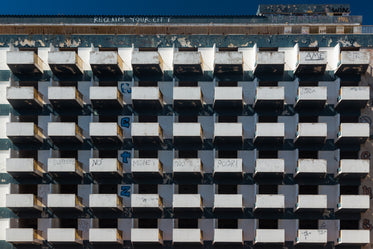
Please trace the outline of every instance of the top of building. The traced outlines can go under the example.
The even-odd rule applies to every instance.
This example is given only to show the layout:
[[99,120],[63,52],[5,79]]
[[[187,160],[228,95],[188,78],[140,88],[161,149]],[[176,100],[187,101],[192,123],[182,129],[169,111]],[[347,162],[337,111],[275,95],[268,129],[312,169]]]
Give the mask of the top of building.
[[289,4],[288,5],[282,4],[260,4],[257,11],[257,15],[310,15],[315,16],[313,15],[326,16],[348,16],[350,13],[350,5],[348,4]]

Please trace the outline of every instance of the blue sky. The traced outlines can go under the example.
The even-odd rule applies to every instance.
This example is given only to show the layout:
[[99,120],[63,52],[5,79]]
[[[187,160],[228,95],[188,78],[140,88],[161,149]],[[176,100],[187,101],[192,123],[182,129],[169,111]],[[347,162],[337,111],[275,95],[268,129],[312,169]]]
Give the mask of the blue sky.
[[[218,0],[212,1],[190,0],[187,1],[179,0],[88,0],[83,1],[77,0],[64,0],[60,1],[40,0],[30,2],[30,0],[16,0],[11,1],[2,1],[2,7],[0,10],[0,14],[62,14],[66,15],[71,14],[111,14],[128,15],[141,14],[145,15],[156,14],[164,15],[179,14],[255,14],[258,4],[285,4],[310,3],[310,1],[302,0],[295,1],[267,0]],[[373,7],[373,1],[369,0],[357,0],[351,1],[341,0],[328,0],[327,2],[319,1],[315,1],[311,3],[347,3],[351,4],[352,15],[363,15],[363,24],[368,25],[373,25],[373,17],[372,13]]]

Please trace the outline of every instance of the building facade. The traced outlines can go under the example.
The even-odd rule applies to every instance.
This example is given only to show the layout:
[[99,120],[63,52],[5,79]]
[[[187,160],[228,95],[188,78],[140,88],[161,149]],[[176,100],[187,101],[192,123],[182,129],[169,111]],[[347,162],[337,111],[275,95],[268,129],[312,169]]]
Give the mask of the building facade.
[[227,246],[231,248],[370,248],[373,225],[371,204],[373,181],[370,176],[372,145],[370,138],[373,113],[371,106],[373,35],[371,27],[362,25],[362,16],[350,16],[349,5],[260,5],[255,16],[0,16],[0,248],[217,248]]

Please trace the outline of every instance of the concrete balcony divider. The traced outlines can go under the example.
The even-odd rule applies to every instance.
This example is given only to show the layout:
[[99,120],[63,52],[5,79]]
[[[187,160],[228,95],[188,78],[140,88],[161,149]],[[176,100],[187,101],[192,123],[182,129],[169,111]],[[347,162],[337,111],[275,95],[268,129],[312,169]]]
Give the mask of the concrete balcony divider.
[[370,167],[370,160],[368,159],[341,159],[339,163],[339,167],[337,171],[337,176],[339,177],[358,178],[365,177],[368,173],[369,175]]
[[6,54],[6,63],[12,72],[13,74],[20,75],[24,74],[28,75],[35,74],[42,74],[43,72],[43,62],[39,56],[33,51],[7,51]]
[[131,61],[133,73],[137,76],[139,77],[143,77],[154,75],[158,75],[163,73],[163,60],[159,53],[155,51],[134,51],[132,54],[132,61]]
[[123,74],[124,69],[123,66],[123,60],[119,55],[117,51],[93,51],[95,52],[90,52],[90,58],[89,62],[91,66],[93,74],[97,76],[97,77],[112,76],[119,75]]
[[214,74],[242,74],[243,72],[243,57],[242,52],[231,51],[227,51],[221,52],[221,51],[215,53],[214,66]]
[[78,52],[72,51],[51,51],[49,52],[48,53],[48,63],[50,68],[53,73],[59,77],[63,77],[66,76],[68,77],[75,76],[83,74],[83,61],[77,53]]
[[190,51],[186,52],[176,52],[174,53],[173,62],[173,71],[175,75],[199,75],[203,73],[203,68],[202,66],[203,62],[202,57],[200,52],[196,51]]
[[28,244],[37,245],[42,245],[44,239],[41,232],[32,228],[9,228],[5,230],[5,241],[9,243],[16,244],[24,245]]
[[7,87],[6,92],[6,98],[13,108],[17,109],[28,108],[42,108],[45,103],[43,95],[34,87],[32,86],[24,86],[18,87],[10,86],[12,87]]

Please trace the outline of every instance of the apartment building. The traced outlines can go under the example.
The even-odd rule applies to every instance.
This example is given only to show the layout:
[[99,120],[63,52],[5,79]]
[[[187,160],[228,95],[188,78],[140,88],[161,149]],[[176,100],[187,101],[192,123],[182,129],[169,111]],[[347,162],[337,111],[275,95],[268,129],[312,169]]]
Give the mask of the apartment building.
[[256,15],[232,16],[0,16],[0,248],[222,248],[370,248],[373,225],[371,204],[373,181],[370,176],[372,145],[370,138],[373,114],[371,103],[373,28],[362,25],[362,17],[350,15],[350,5],[317,5],[260,5]]

